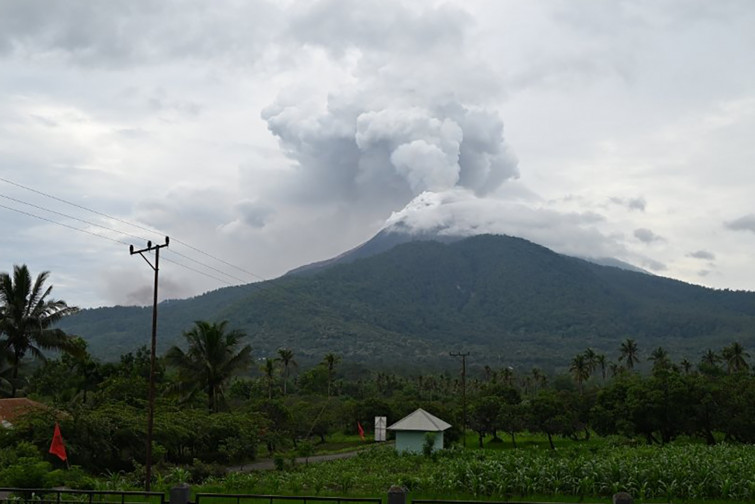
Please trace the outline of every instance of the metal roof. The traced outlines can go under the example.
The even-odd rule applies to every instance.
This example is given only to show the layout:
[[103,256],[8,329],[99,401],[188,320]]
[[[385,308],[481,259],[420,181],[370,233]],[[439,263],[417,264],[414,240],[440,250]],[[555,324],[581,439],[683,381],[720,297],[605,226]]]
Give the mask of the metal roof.
[[409,415],[388,427],[387,430],[406,431],[415,431],[438,432],[444,431],[452,426],[451,425],[420,408]]

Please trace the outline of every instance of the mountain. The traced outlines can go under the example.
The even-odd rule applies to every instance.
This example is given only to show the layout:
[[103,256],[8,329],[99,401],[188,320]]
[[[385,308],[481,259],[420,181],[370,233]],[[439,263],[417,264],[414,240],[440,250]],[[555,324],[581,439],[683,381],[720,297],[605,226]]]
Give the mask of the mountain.
[[[452,243],[469,237],[467,236],[444,234],[445,228],[429,229],[417,232],[409,230],[401,221],[389,227],[381,230],[373,238],[335,257],[301,266],[291,270],[285,275],[297,275],[314,273],[338,264],[350,263],[356,260],[365,258],[385,252],[401,244],[419,241],[434,241],[444,243]],[[616,267],[622,269],[649,274],[647,271],[625,262],[612,258],[605,257],[599,258],[579,257],[580,259],[600,265]]]
[[350,263],[358,259],[364,259],[390,250],[398,245],[419,241],[434,241],[442,243],[452,243],[466,238],[462,236],[444,235],[436,231],[408,232],[396,226],[382,230],[369,240],[335,257],[295,268],[286,273],[286,275],[311,274],[338,264]]
[[[360,362],[375,367],[397,367],[405,369],[451,365],[448,351],[469,350],[479,365],[551,368],[568,365],[569,359],[589,346],[615,360],[620,342],[628,337],[635,338],[645,356],[658,345],[667,349],[674,358],[686,357],[695,363],[706,348],[718,349],[736,340],[747,346],[755,343],[755,297],[753,293],[714,290],[656,276],[609,267],[558,254],[525,240],[504,236],[481,235],[445,243],[426,241],[403,243],[381,253],[300,275],[288,275],[272,281],[217,290],[194,298],[161,303],[159,309],[159,351],[182,341],[181,334],[197,319],[228,320],[231,327],[244,329],[258,357],[272,355],[278,347],[292,347],[301,363],[319,361],[327,351],[341,354],[345,361]],[[94,354],[108,360],[148,343],[151,308],[117,307],[86,310],[61,322],[61,328],[85,338]]]

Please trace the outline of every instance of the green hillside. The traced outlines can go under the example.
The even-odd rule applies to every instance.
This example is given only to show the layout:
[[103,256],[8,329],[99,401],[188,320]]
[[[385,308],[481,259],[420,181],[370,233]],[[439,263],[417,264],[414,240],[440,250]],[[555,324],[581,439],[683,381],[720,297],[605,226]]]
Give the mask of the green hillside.
[[[258,357],[272,354],[278,347],[293,347],[301,361],[318,360],[327,352],[337,352],[349,361],[388,367],[411,365],[433,366],[453,364],[447,353],[461,349],[472,352],[479,364],[550,367],[563,365],[571,356],[589,346],[614,357],[622,339],[635,338],[646,356],[652,348],[662,345],[675,357],[696,361],[707,347],[719,348],[736,340],[750,348],[755,342],[755,293],[718,291],[655,276],[598,265],[557,254],[519,238],[485,235],[446,244],[431,241],[406,243],[384,253],[347,264],[339,264],[306,276],[287,276],[269,282],[217,290],[191,299],[161,303],[159,310],[159,342],[161,351],[180,341],[180,334],[196,319],[229,320],[231,325],[245,330]],[[93,354],[111,359],[148,342],[151,308],[117,307],[86,310],[64,321],[63,328],[88,340]]]

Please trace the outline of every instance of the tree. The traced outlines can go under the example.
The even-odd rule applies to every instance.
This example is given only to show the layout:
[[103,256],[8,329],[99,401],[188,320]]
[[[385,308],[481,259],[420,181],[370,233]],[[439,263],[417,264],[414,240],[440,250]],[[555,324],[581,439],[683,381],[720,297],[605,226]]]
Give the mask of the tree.
[[598,354],[591,348],[589,346],[584,352],[584,359],[588,366],[590,374],[594,372],[597,367]]
[[598,354],[595,360],[597,367],[600,368],[601,372],[602,381],[605,382],[606,376],[606,371],[608,364],[605,354]]
[[285,396],[287,392],[287,384],[291,367],[298,367],[298,363],[294,359],[294,353],[292,349],[286,348],[278,349],[278,356],[277,360],[282,364],[284,377],[283,384],[283,395]]
[[712,370],[717,369],[721,359],[713,350],[709,348],[703,355],[700,362],[699,366],[701,370],[708,369]]
[[473,400],[470,406],[469,421],[469,425],[474,431],[478,433],[479,447],[483,448],[483,442],[485,434],[492,434],[495,440],[497,437],[498,424],[501,402],[496,396],[482,396]]
[[15,265],[12,278],[8,273],[0,273],[0,337],[0,352],[6,356],[12,368],[11,379],[11,395],[15,396],[18,386],[19,367],[23,358],[28,354],[45,361],[43,350],[61,350],[74,354],[79,350],[72,342],[71,338],[63,330],[51,327],[63,317],[76,312],[78,308],[68,305],[62,300],[48,299],[53,287],[44,285],[49,276],[49,272],[45,271],[39,274],[34,283],[26,265]]
[[659,346],[651,352],[651,354],[647,359],[653,363],[652,368],[653,373],[656,374],[668,369],[671,367],[671,362],[668,356],[668,352],[664,348]]
[[732,374],[745,371],[749,369],[749,366],[746,360],[749,356],[742,345],[738,342],[735,342],[730,345],[722,349],[722,356],[723,360],[726,364],[727,369],[727,373]]
[[340,356],[336,355],[332,353],[329,353],[324,356],[323,363],[326,367],[328,372],[327,374],[328,378],[327,385],[327,396],[330,397],[331,396],[332,386],[333,377],[336,364],[341,360]]
[[260,368],[263,373],[267,388],[268,396],[268,400],[272,399],[272,395],[275,378],[275,363],[274,359],[266,358],[262,367]]
[[189,344],[186,352],[176,346],[169,349],[166,355],[167,362],[178,369],[180,381],[188,385],[190,389],[186,398],[191,398],[200,390],[207,393],[208,401],[208,409],[212,412],[218,412],[224,397],[224,388],[231,377],[248,369],[251,363],[251,345],[246,345],[237,351],[241,339],[246,335],[237,329],[226,333],[227,321],[212,323],[204,321],[196,321],[194,327],[183,333]]
[[575,381],[577,382],[580,394],[583,394],[583,383],[591,376],[591,367],[585,354],[579,354],[573,358],[569,369]]
[[620,350],[619,362],[625,361],[627,369],[632,370],[635,364],[639,362],[638,349],[637,343],[632,339],[628,338],[623,342],[621,343]]

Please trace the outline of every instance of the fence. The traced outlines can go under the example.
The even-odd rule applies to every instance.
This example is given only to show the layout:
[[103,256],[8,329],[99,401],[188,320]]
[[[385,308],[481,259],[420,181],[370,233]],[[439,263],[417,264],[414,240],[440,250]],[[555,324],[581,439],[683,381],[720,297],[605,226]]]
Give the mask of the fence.
[[199,493],[195,495],[194,504],[230,504],[229,501],[235,501],[235,504],[273,504],[294,501],[302,504],[319,503],[324,502],[338,504],[382,504],[382,498],[359,498],[337,497],[303,496],[258,495],[252,494],[221,494]]
[[[165,494],[158,492],[120,491],[97,491],[60,489],[0,488],[0,504],[157,504],[166,504]],[[180,486],[171,490],[169,504],[286,504],[293,502],[303,504],[384,504],[384,498],[301,496],[292,496],[249,494],[232,494],[198,493],[194,495],[194,501],[190,501],[190,487]],[[385,504],[547,504],[529,501],[484,501],[462,500],[408,499],[406,491],[398,487],[390,487]],[[632,498],[627,494],[616,494],[612,500],[614,504],[632,504]],[[564,504],[550,502],[549,504]]]
[[70,504],[165,504],[165,495],[160,492],[122,491],[101,491],[58,489],[18,488],[0,488],[0,503]]

